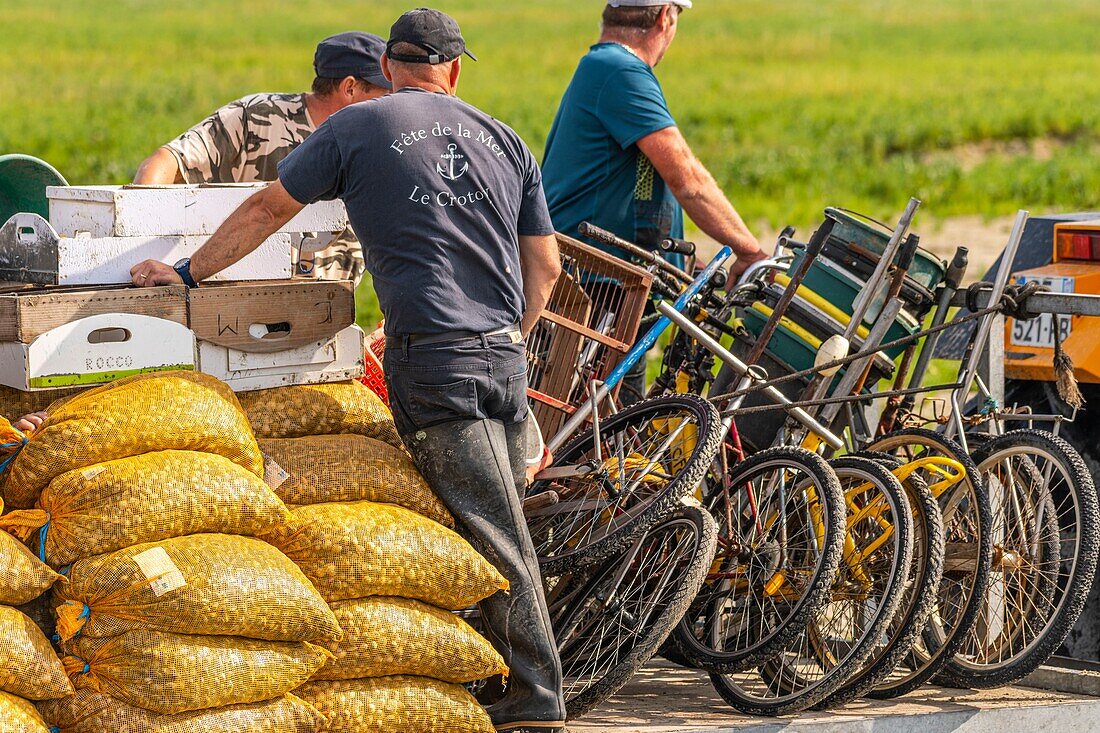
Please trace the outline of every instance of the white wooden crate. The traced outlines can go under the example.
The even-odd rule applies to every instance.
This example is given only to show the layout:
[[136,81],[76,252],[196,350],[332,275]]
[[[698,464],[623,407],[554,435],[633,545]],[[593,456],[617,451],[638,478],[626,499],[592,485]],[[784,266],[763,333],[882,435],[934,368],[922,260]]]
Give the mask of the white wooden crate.
[[[130,269],[146,258],[171,263],[192,255],[207,241],[208,236],[153,236],[97,237],[86,235],[71,237],[60,236],[46,220],[35,214],[24,213],[15,215],[0,228],[0,280],[69,286],[127,284],[131,282]],[[292,277],[292,235],[284,232],[274,235],[237,263],[214,276],[213,280],[282,280]]]
[[169,320],[134,314],[101,314],[69,322],[44,333],[28,344],[12,342],[0,343],[0,384],[24,391],[35,391],[87,385],[99,385],[141,372],[195,369],[196,363],[196,343],[192,331],[186,326]]
[[[359,327],[353,325],[328,338],[300,347],[278,352],[257,353],[224,347],[205,341],[198,341],[198,369],[225,382],[236,391],[248,391],[300,384],[314,384],[346,380],[362,376],[364,368],[365,335]],[[253,334],[258,338],[262,338],[261,334]]]
[[[47,187],[51,223],[60,236],[71,237],[83,232],[95,237],[130,237],[211,235],[242,202],[267,184],[240,184],[151,186],[111,186]],[[278,231],[286,233],[325,232],[341,232],[348,226],[346,213],[341,201],[311,204]]]

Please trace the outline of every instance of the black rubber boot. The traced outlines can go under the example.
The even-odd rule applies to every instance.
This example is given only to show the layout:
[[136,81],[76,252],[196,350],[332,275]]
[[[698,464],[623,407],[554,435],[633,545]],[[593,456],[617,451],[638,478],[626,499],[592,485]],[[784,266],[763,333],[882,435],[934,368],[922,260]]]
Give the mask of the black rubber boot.
[[508,426],[496,420],[449,422],[403,436],[407,446],[423,476],[455,516],[457,531],[502,572],[511,585],[509,592],[496,594],[479,605],[489,638],[511,669],[505,698],[487,709],[495,725],[514,730],[528,722],[537,728],[565,721],[561,667],[552,633],[537,559],[523,515],[521,493],[524,485],[525,449],[525,429],[523,424]]

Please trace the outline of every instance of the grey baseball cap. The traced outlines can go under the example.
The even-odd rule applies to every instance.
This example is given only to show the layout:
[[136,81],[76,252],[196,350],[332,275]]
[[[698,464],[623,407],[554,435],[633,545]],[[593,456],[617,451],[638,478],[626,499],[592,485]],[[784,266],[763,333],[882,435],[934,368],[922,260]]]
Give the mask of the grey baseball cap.
[[686,9],[693,6],[692,0],[608,0],[607,4],[613,7],[647,7],[665,5],[676,5]]
[[356,31],[351,31],[331,36],[321,41],[316,50],[314,60],[314,69],[317,76],[328,78],[343,78],[347,76],[353,76],[385,89],[392,89],[392,85],[381,72],[380,58],[385,51],[385,41],[377,35]]

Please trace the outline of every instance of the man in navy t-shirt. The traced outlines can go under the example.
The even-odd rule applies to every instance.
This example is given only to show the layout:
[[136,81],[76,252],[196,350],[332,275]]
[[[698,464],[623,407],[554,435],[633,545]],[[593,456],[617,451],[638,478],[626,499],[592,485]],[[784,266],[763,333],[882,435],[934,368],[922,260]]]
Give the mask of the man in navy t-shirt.
[[[660,62],[674,39],[681,10],[692,7],[692,0],[611,0],[604,10],[601,40],[583,57],[562,100],[547,143],[543,169],[547,199],[556,230],[577,237],[580,223],[587,221],[652,250],[666,237],[683,237],[683,208],[704,233],[732,248],[738,259],[730,271],[736,277],[752,263],[765,258],[756,240],[706,168],[696,158],[677,127],[653,68]],[[640,370],[625,386],[639,390]]]
[[418,468],[455,517],[457,530],[501,570],[511,587],[480,604],[488,635],[511,669],[506,696],[488,709],[494,725],[501,731],[562,731],[565,717],[560,666],[543,592],[537,557],[523,515],[522,498],[526,470],[527,366],[524,340],[541,314],[561,267],[537,162],[515,131],[455,97],[465,45],[456,21],[439,11],[420,9],[404,14],[393,27],[381,68],[394,87],[393,95],[340,110],[279,164],[279,180],[244,203],[197,253],[173,267],[148,260],[132,269],[135,285],[196,284],[242,258],[312,201],[341,198],[360,241],[386,320],[387,344],[384,365],[395,423]]

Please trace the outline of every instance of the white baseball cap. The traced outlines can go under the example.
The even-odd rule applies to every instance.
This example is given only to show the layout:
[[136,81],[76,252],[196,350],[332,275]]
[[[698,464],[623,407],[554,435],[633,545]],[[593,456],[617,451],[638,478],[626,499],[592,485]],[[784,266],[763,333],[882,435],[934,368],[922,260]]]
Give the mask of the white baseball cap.
[[677,5],[683,8],[692,8],[692,0],[607,0],[607,4],[613,7],[646,7],[666,5]]

